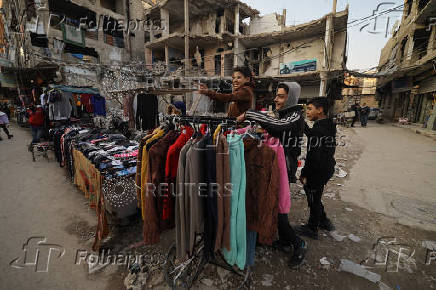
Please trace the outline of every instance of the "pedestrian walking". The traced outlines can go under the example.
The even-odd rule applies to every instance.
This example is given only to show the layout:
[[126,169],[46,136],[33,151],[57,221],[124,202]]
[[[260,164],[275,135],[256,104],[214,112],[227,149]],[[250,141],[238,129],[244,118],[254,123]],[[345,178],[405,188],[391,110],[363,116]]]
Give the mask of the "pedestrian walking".
[[[241,122],[247,119],[258,123],[272,136],[280,139],[285,151],[289,182],[296,183],[295,177],[298,166],[298,158],[301,153],[301,143],[300,141],[303,136],[304,128],[304,120],[302,114],[302,106],[297,104],[301,93],[301,86],[295,82],[289,83],[282,83],[278,85],[275,101],[276,106],[275,117],[266,116],[265,114],[250,110],[236,119]],[[278,227],[279,239],[278,243],[280,247],[292,246],[294,250],[288,265],[292,268],[298,268],[304,261],[308,246],[304,240],[297,236],[289,221],[288,212],[286,213],[279,213],[278,218]]]
[[367,124],[370,111],[370,108],[365,104],[367,103],[363,103],[363,105],[360,110],[360,118],[361,126],[366,128]]
[[335,230],[333,224],[327,217],[322,201],[322,195],[325,186],[334,173],[336,163],[334,157],[336,146],[336,125],[331,118],[327,118],[328,110],[328,101],[324,98],[315,98],[308,102],[306,114],[308,119],[315,122],[312,129],[306,123],[305,128],[305,133],[308,139],[307,144],[307,154],[304,168],[302,170],[300,179],[304,186],[304,190],[306,194],[310,215],[308,223],[298,229],[301,234],[310,237],[314,239],[318,239],[318,229],[320,228],[329,231]]
[[43,132],[44,118],[44,112],[41,106],[34,106],[34,105],[29,108],[27,112],[29,120],[29,123],[31,127],[32,136],[32,140],[31,145],[38,143]]
[[[14,136],[12,135],[11,135],[7,127],[8,123],[9,125],[9,120],[8,116],[4,111],[0,111],[0,129],[1,127],[7,136],[9,140],[10,139]],[[0,140],[2,140],[1,136],[0,135]]]
[[360,110],[360,105],[359,103],[355,103],[351,108],[353,112],[354,111],[355,114],[352,121],[351,127],[354,127],[355,122],[359,120]]

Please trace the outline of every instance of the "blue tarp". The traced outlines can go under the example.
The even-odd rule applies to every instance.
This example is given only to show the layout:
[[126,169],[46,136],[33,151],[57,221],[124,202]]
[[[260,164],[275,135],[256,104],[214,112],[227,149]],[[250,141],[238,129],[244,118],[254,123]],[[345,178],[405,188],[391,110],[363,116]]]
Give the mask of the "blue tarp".
[[67,92],[69,92],[81,94],[99,94],[99,90],[95,88],[85,88],[66,86],[60,85],[56,85],[51,87],[57,89]]

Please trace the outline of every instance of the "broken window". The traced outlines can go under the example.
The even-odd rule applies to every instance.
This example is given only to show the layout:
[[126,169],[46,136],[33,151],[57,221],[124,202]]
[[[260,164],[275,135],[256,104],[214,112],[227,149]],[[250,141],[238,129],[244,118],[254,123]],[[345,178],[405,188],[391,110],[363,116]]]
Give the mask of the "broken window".
[[234,62],[234,54],[232,53],[228,54],[225,54],[224,61],[224,76],[232,76],[233,72]]
[[123,30],[121,26],[119,25],[118,21],[110,17],[106,16],[104,16],[103,26],[104,36],[104,40],[107,44],[121,48],[124,48],[124,39]]
[[413,0],[407,0],[407,4],[406,2],[404,8],[405,8],[404,12],[405,10],[405,15],[406,17],[410,14],[413,3]]
[[400,53],[400,58],[401,56],[400,62],[402,62],[405,58],[406,47],[408,38],[407,36],[402,40],[401,44]]
[[415,32],[413,40],[414,41],[413,52],[412,60],[413,62],[418,60],[422,58],[427,54],[427,50],[429,42],[429,38],[431,34],[431,31],[427,31],[427,29],[418,29],[420,30],[415,30]]
[[234,23],[232,19],[226,18],[226,30],[231,33],[234,33]]
[[65,43],[64,51],[65,53],[78,54],[86,55],[96,57],[94,58],[98,58],[99,56],[99,55],[94,48],[82,47],[73,44],[67,43]]
[[123,11],[123,1],[109,0],[101,0],[101,5],[102,7],[110,10],[119,14],[124,14]]
[[420,0],[418,3],[418,9],[419,11],[425,8],[429,2],[429,0]]
[[215,75],[221,75],[221,55],[215,55]]
[[37,34],[32,32],[30,34],[32,47],[33,46],[45,48],[48,48],[48,40],[46,36],[46,35]]

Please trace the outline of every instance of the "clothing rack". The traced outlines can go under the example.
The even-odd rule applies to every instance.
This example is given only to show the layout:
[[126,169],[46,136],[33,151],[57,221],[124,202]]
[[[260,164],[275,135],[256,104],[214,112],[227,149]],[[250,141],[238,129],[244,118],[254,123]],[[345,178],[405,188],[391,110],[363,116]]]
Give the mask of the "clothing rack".
[[237,123],[236,118],[228,118],[209,116],[190,116],[166,115],[165,117],[164,115],[164,120],[173,121],[184,121],[194,123],[224,123],[232,125],[236,125]]
[[[164,115],[163,118],[164,121],[175,122],[185,122],[193,124],[224,125],[223,127],[241,125],[236,120],[236,118],[223,117],[205,116],[190,116],[168,115]],[[201,268],[195,275],[194,281],[203,270],[206,264],[211,264],[233,273],[243,278],[243,282],[238,289],[242,289],[249,282],[249,278],[251,273],[251,269],[248,265],[245,270],[239,271],[236,270],[231,266],[226,263],[224,258],[221,253],[217,253],[214,255],[205,257],[205,259],[202,263]],[[253,125],[253,123],[249,121],[245,121],[241,124]],[[217,257],[220,257],[224,262],[218,261]],[[135,184],[137,188],[141,188],[139,187]]]

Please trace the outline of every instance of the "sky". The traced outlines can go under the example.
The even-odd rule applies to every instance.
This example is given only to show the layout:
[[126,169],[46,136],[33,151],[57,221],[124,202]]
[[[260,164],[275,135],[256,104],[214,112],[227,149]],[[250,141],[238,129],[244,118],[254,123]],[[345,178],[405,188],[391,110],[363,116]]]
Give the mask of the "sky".
[[[378,63],[381,51],[390,37],[392,29],[396,21],[401,21],[401,11],[391,12],[383,16],[379,16],[376,21],[372,19],[361,24],[352,21],[382,12],[404,4],[404,0],[390,0],[386,1],[376,0],[337,0],[337,11],[341,11],[345,9],[347,4],[349,4],[348,33],[348,40],[347,51],[348,55],[347,68],[353,70],[365,70],[376,67]],[[333,5],[333,0],[309,0],[305,1],[297,0],[241,0],[260,11],[261,15],[269,14],[274,12],[282,14],[283,9],[287,9],[287,25],[296,25],[320,18],[332,11]]]

